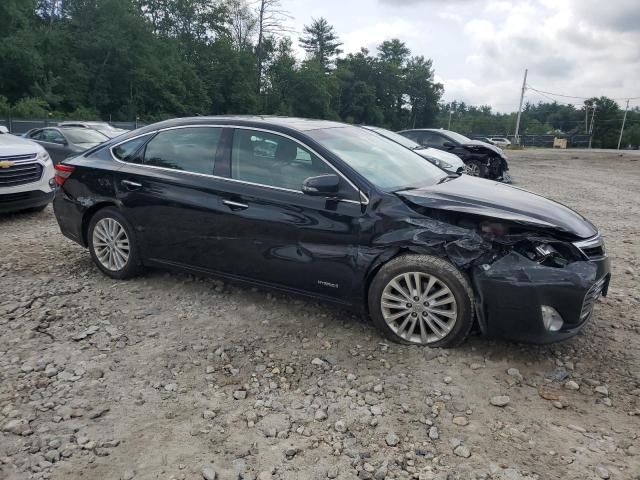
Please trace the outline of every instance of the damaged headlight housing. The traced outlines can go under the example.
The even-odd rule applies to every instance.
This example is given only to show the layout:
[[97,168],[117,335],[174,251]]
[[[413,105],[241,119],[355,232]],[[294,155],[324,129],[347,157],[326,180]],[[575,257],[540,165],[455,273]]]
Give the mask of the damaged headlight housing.
[[545,243],[534,243],[518,250],[519,252],[531,260],[541,265],[549,267],[564,268],[569,262],[566,257],[557,250],[553,245]]

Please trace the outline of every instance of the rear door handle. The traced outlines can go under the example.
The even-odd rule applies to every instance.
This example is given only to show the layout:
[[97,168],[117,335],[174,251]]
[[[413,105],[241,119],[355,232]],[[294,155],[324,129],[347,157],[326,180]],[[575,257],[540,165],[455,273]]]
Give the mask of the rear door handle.
[[121,184],[125,185],[127,189],[131,190],[135,190],[141,188],[142,186],[142,184],[129,180],[123,180],[122,179]]
[[232,210],[243,210],[248,208],[248,205],[246,204],[241,203],[228,200],[225,200],[222,202]]

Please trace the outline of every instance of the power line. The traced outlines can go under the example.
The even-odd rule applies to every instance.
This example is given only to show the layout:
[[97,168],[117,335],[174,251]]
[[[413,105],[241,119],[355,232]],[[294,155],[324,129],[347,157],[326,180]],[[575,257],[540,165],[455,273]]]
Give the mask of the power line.
[[[556,93],[537,89],[527,84],[527,89],[535,91],[539,93],[546,94],[559,97],[575,99],[586,100],[593,98],[598,98],[596,97],[582,97]],[[610,98],[613,100],[635,100],[640,99],[640,95],[636,97],[628,97]]]

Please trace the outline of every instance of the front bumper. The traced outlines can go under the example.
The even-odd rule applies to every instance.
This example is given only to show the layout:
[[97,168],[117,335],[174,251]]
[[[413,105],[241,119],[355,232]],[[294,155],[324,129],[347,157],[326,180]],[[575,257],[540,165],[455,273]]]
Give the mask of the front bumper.
[[[562,269],[542,266],[515,253],[512,253],[485,269],[479,268],[474,272],[474,285],[479,298],[475,308],[482,332],[488,335],[526,343],[552,343],[566,339],[578,333],[591,318],[593,305],[599,296],[607,294],[610,277],[610,261],[606,256],[593,260],[575,262]],[[543,305],[554,308],[562,317],[564,324],[558,331],[549,331],[544,326],[541,309]]]
[[6,213],[44,206],[51,202],[54,196],[54,191],[44,192],[37,190],[33,191],[10,193],[0,193],[0,213]]

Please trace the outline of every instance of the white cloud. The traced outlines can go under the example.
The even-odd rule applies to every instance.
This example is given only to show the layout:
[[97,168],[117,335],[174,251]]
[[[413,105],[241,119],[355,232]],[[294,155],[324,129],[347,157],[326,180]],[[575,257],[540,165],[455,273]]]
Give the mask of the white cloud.
[[[444,85],[446,100],[458,99],[473,104],[489,104],[499,111],[513,111],[517,106],[524,68],[529,68],[529,84],[543,90],[587,97],[605,95],[615,98],[640,95],[640,0],[574,0],[461,0],[444,2],[436,0],[361,0],[354,2],[331,0],[284,0],[284,5],[295,16],[295,25],[298,30],[313,17],[324,16],[334,25],[344,44],[344,52],[354,52],[365,46],[375,52],[375,46],[387,39],[398,36],[416,54],[432,58],[437,76]],[[530,91],[527,98],[532,101],[548,100]]]

